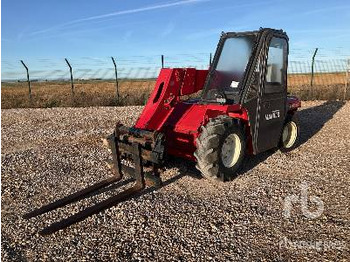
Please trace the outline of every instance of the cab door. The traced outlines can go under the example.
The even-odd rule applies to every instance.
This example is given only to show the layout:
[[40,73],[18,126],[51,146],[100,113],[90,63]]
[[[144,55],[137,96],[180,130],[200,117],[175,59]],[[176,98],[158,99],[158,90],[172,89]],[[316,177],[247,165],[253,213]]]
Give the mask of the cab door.
[[263,76],[261,79],[262,82],[260,86],[256,116],[256,123],[254,140],[257,152],[262,152],[278,146],[280,137],[284,123],[286,111],[287,83],[287,68],[288,46],[287,40],[282,37],[273,36],[270,40],[268,48],[266,63],[262,61],[265,65],[261,67]]

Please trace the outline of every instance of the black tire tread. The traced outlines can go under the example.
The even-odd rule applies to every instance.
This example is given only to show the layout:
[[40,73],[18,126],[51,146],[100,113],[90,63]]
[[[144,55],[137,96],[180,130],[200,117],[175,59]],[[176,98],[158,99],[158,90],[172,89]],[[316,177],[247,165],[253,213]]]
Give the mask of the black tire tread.
[[202,126],[200,136],[196,139],[197,149],[194,154],[197,160],[196,168],[201,172],[204,177],[211,179],[215,179],[225,180],[225,176],[219,174],[219,166],[218,164],[219,160],[217,151],[220,144],[220,140],[227,130],[233,127],[234,121],[231,117],[224,115],[214,118],[210,119],[206,126]]

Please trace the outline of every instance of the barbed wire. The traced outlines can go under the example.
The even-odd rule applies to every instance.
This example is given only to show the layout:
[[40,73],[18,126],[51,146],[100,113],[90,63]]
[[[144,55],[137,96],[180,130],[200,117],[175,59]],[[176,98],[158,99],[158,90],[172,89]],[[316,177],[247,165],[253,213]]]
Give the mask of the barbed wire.
[[[147,56],[141,55],[133,55],[125,57],[115,57],[117,62],[119,78],[156,78],[161,67],[161,55],[151,55]],[[73,68],[74,76],[75,79],[114,79],[114,68],[110,57],[93,57],[85,56],[76,58],[68,58]],[[30,76],[32,80],[56,80],[69,79],[70,74],[63,58],[29,58],[25,60],[30,72]],[[332,49],[319,48],[315,61],[315,73],[338,72],[345,72],[347,69],[347,62],[350,57],[350,52],[340,46]],[[182,53],[165,55],[165,67],[194,67],[200,69],[207,69],[209,65],[209,60],[210,54],[202,52],[189,54]],[[290,52],[288,72],[293,74],[304,73],[310,73],[311,67],[311,59],[314,49],[308,49],[294,48]],[[1,81],[20,81],[25,80],[26,75],[25,70],[19,61],[2,59]]]

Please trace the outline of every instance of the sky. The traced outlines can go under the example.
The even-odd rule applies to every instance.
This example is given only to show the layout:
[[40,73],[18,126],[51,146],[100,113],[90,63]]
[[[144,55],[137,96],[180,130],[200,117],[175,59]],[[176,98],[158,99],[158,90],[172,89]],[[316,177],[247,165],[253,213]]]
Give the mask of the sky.
[[161,54],[165,55],[166,66],[187,66],[189,62],[202,68],[207,66],[210,52],[214,53],[221,31],[240,31],[255,30],[261,27],[270,27],[285,30],[290,38],[291,59],[298,60],[309,59],[314,49],[319,47],[318,58],[338,59],[350,56],[350,2],[345,0],[326,1],[290,0],[268,0],[264,1],[254,0],[247,1],[239,0],[158,0],[154,1],[90,0],[58,0],[54,1],[30,0],[2,0],[1,23],[1,43],[2,79],[11,78],[19,78],[18,74],[23,74],[23,69],[18,60],[25,60],[33,74],[39,76],[46,70],[52,73],[45,76],[66,76],[66,65],[63,58],[68,58],[75,69],[81,70],[82,76],[85,69],[93,69],[95,76],[113,74],[110,56],[115,57],[120,68],[126,74],[131,67],[159,67]]

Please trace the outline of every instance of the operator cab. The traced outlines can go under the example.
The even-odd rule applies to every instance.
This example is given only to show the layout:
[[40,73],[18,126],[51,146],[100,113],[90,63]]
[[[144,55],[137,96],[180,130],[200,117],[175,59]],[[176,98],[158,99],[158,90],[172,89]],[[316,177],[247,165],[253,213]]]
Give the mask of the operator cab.
[[249,123],[253,140],[253,147],[254,153],[262,152],[276,146],[283,126],[287,112],[286,108],[287,102],[287,75],[288,53],[288,36],[282,30],[278,30],[267,28],[262,28],[256,31],[237,33],[222,33],[214,58],[213,63],[210,68],[202,94],[201,103],[240,104],[247,112],[249,116]]
[[[288,38],[282,30],[264,29],[257,31],[235,33],[233,32],[223,33],[219,42],[217,48],[213,63],[210,68],[207,80],[203,90],[202,97],[202,102],[217,102],[223,104],[243,103],[242,95],[251,95],[247,90],[249,86],[246,86],[247,80],[252,79],[251,87],[257,92],[259,88],[259,80],[260,74],[266,67],[266,81],[265,86],[271,93],[282,89],[281,85],[285,85],[284,78],[286,76],[288,44]],[[268,59],[265,61],[267,55],[266,48],[268,48]],[[272,37],[275,33],[279,37]],[[265,57],[260,56],[264,53]],[[260,41],[264,43],[259,45]]]

